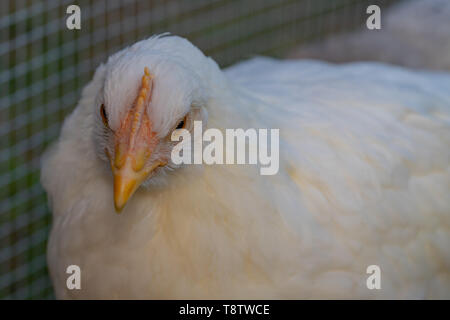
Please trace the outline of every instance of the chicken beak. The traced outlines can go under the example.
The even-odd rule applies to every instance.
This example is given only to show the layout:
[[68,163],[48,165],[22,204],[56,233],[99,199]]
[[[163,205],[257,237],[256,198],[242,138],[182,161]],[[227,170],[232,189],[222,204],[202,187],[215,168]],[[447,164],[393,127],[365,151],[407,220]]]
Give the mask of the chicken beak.
[[122,174],[116,174],[114,177],[114,203],[116,212],[120,213],[123,208],[131,196],[137,188],[138,183],[136,179]]
[[142,151],[135,153],[129,153],[125,155],[125,160],[122,164],[120,159],[121,154],[116,152],[116,155],[112,170],[114,175],[114,203],[116,212],[120,213],[127,202],[142,183],[147,178],[154,168],[143,168],[150,155],[149,152]]
[[120,128],[115,133],[115,150],[114,161],[110,157],[111,166],[114,177],[114,202],[116,211],[120,212],[131,197],[138,188],[160,163],[159,161],[149,165],[148,161],[158,141],[155,134],[152,130],[151,122],[146,111],[146,105],[150,102],[152,87],[152,79],[147,67],[142,78],[142,85],[133,108],[131,108],[121,124]]
[[[142,183],[156,168],[164,166],[168,163],[163,161],[158,161],[149,167],[140,170],[136,170],[135,165],[133,160],[128,160],[122,168],[118,170],[113,168],[114,176],[114,202],[115,208],[117,213],[120,213],[125,205],[129,200],[134,193]],[[146,161],[149,156],[145,156],[141,161]]]

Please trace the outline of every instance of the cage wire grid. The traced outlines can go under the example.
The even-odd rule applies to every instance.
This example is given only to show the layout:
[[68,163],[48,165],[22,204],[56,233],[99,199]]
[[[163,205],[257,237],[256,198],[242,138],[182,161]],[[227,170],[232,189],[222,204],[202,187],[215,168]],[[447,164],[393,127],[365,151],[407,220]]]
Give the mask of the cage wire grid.
[[[290,49],[301,44],[321,39],[332,33],[342,32],[362,25],[367,17],[366,8],[372,3],[384,8],[396,0],[249,0],[139,1],[133,0],[23,1],[1,1],[0,6],[0,218],[0,299],[45,299],[54,297],[46,264],[46,245],[51,223],[51,215],[47,206],[46,196],[40,184],[40,157],[47,146],[57,138],[63,120],[75,107],[81,90],[91,78],[96,67],[115,51],[153,34],[167,31],[186,37],[223,67],[256,54],[281,57]],[[66,7],[76,3],[81,9],[81,30],[68,30],[66,26]]]

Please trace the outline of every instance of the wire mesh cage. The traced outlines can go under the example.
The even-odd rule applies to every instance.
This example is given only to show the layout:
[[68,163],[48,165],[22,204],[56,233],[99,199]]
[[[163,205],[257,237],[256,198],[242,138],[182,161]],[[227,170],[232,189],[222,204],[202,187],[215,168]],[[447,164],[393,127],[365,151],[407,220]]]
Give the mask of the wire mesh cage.
[[90,79],[96,67],[112,53],[125,46],[154,34],[168,31],[188,38],[206,54],[211,56],[223,67],[256,54],[261,54],[281,57],[292,47],[360,26],[365,22],[367,6],[374,3],[383,6],[390,5],[394,0],[377,1],[367,0],[269,0],[257,1],[207,0],[183,1],[87,0],[75,2],[81,8],[81,30],[69,30],[66,26],[67,8],[74,1],[2,1],[0,5],[0,130],[0,298],[17,299],[38,299],[54,297],[46,266],[46,244],[51,222],[51,215],[47,206],[46,196],[40,184],[40,157],[46,147],[57,138],[64,117],[74,108],[82,88]]

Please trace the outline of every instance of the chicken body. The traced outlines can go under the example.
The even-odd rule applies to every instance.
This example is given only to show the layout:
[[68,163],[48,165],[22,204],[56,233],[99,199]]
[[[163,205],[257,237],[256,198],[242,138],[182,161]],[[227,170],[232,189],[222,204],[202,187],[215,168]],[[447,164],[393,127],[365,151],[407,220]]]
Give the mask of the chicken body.
[[[208,128],[280,128],[280,170],[273,176],[262,176],[257,165],[187,165],[167,174],[165,184],[139,188],[120,216],[114,213],[111,172],[93,150],[94,94],[102,86],[94,80],[85,89],[80,103],[64,124],[60,139],[44,156],[42,178],[54,216],[52,232],[48,247],[48,261],[57,298],[136,298],[140,299],[255,298],[450,298],[450,74],[418,72],[381,64],[363,63],[337,66],[314,61],[281,61],[265,58],[256,58],[231,67],[220,73],[224,80],[222,87],[214,89],[208,102]],[[79,265],[81,272],[81,290],[69,290],[66,286],[68,265]],[[371,265],[378,265],[381,271],[381,289],[368,290],[366,269]]]

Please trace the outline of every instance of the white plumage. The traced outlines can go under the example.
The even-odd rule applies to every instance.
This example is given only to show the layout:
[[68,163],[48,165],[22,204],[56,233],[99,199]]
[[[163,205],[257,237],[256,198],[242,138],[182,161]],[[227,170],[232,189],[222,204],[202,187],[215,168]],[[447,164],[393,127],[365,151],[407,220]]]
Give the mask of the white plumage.
[[[266,58],[255,58],[222,71],[184,38],[170,37],[151,37],[116,54],[97,70],[93,80],[85,88],[78,106],[65,122],[59,140],[46,154],[43,161],[42,182],[47,191],[54,218],[48,249],[48,261],[57,298],[446,298],[450,298],[450,76],[445,73],[419,72],[381,64],[365,63],[338,66],[314,61],[282,61]],[[159,167],[140,187],[119,215],[115,213],[111,170],[103,151],[115,137],[104,132],[98,106],[105,102],[110,128],[116,131],[136,96],[145,65],[154,77],[152,102],[145,107],[160,142],[185,114],[195,109],[208,128],[280,128],[280,172],[272,176],[261,176],[256,165],[192,165]],[[381,267],[381,290],[369,290],[366,286],[366,267],[375,264]],[[74,264],[81,267],[81,290],[68,290],[66,268]],[[168,152],[161,142],[148,164]]]

